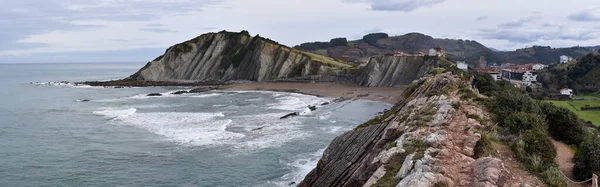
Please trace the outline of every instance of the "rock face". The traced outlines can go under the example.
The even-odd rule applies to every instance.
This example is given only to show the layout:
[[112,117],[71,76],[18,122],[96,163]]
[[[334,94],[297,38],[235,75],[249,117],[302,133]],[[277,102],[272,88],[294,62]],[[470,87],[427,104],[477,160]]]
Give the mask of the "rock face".
[[175,45],[166,50],[165,54],[150,62],[135,74],[129,77],[130,80],[159,81],[214,81],[243,80],[262,81],[289,78],[349,74],[352,70],[352,66],[329,58],[290,48],[265,38],[257,36],[253,37],[246,31],[236,33],[223,31],[221,32],[204,34],[191,40]]
[[407,85],[416,79],[422,77],[431,71],[434,67],[446,67],[451,66],[452,63],[442,58],[425,56],[377,56],[371,58],[366,67],[359,70],[357,78],[357,83],[362,86],[377,87],[386,87]]
[[[489,157],[477,159],[473,157],[474,148],[481,137],[480,128],[495,124],[487,123],[490,115],[473,102],[460,99],[462,93],[457,90],[470,88],[469,84],[455,76],[446,73],[433,76],[429,75],[413,82],[410,87],[406,89],[398,103],[386,113],[373,119],[334,139],[324,153],[317,165],[304,179],[298,186],[395,186],[399,187],[412,186],[422,187],[441,186],[502,186],[525,183],[519,179],[514,179],[511,184],[507,184],[507,178],[511,178],[501,159]],[[467,118],[468,114],[476,114],[481,122]]]

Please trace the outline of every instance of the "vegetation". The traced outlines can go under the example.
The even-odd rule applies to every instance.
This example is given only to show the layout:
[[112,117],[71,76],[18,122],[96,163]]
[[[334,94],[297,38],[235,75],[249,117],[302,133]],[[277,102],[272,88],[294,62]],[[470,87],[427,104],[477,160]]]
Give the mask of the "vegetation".
[[581,58],[581,59],[578,63],[564,64],[554,64],[539,73],[538,80],[547,88],[552,92],[557,92],[561,89],[567,87],[572,89],[577,93],[594,93],[600,91],[600,55],[589,54]]
[[[546,103],[537,102],[528,96],[527,92],[519,89],[503,81],[489,81],[489,75],[481,75],[470,72],[466,76],[474,76],[478,79],[477,87],[481,93],[487,95],[490,99],[485,100],[484,105],[486,105],[493,116],[493,118],[500,126],[502,139],[508,143],[519,161],[531,172],[537,175],[549,186],[565,186],[566,182],[557,171],[555,160],[556,152],[550,137],[569,143],[576,146],[582,142],[581,137],[585,137],[587,133],[582,125],[572,112]],[[482,139],[476,146],[476,153],[485,152],[484,146],[489,138],[482,135]],[[585,166],[589,165],[589,162],[583,161],[581,165]],[[574,136],[571,134],[579,134]]]
[[600,98],[595,96],[589,95],[587,96],[578,96],[578,98],[582,98],[585,100],[572,100],[564,101],[550,100],[546,100],[543,102],[551,103],[558,106],[565,108],[573,112],[578,117],[586,121],[591,123],[596,126],[600,126],[600,110],[582,110],[582,107],[590,106],[591,107],[596,107],[600,106]]
[[574,159],[575,163],[574,172],[575,177],[579,180],[586,180],[592,177],[592,173],[600,174],[600,139],[597,132],[591,135],[586,137],[585,141],[579,146]]
[[397,155],[392,156],[385,167],[386,172],[383,177],[380,178],[374,186],[375,187],[394,187],[401,181],[395,177],[395,176],[401,168],[404,161],[409,154],[413,153],[420,153],[420,156],[417,154],[412,158],[414,159],[418,157],[422,159],[424,151],[428,147],[420,140],[415,140],[410,141],[411,142],[404,146],[405,152],[396,154]]
[[362,39],[364,42],[374,46],[378,46],[377,41],[381,39],[388,38],[389,36],[388,34],[384,33],[370,33],[372,34],[368,34],[362,37],[364,38]]
[[492,154],[493,154],[494,150],[493,145],[493,141],[491,137],[486,133],[481,133],[481,139],[477,142],[475,147],[474,150],[474,158],[480,158],[488,156]]

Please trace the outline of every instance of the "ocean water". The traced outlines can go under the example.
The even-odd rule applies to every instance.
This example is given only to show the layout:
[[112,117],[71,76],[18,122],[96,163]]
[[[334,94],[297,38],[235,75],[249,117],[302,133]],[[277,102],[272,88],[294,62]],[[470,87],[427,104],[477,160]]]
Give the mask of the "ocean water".
[[[90,87],[56,83],[60,81],[108,80],[125,77],[138,70],[144,64],[140,63],[82,63],[78,64],[0,64],[0,186],[288,186],[300,181],[316,164],[329,142],[338,135],[371,118],[391,105],[361,100],[320,106],[316,111],[307,110],[306,105],[322,103],[333,99],[292,93],[239,91],[216,91],[197,94],[171,95],[172,91],[192,89],[182,87],[128,88],[123,89]],[[301,112],[300,116],[282,120],[278,118],[290,112]],[[163,93],[163,97],[146,97],[147,93]]]

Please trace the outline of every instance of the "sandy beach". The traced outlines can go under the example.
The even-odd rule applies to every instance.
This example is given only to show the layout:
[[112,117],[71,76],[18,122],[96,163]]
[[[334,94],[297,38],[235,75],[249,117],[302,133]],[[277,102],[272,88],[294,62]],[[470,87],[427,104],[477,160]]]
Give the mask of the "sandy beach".
[[238,84],[223,86],[224,90],[238,91],[245,90],[254,90],[273,91],[292,92],[313,95],[324,97],[333,97],[338,98],[342,97],[350,99],[361,99],[384,102],[394,105],[405,88],[403,87],[363,87],[355,85],[351,85],[331,83],[290,83],[268,82],[258,82],[256,83],[250,83]]

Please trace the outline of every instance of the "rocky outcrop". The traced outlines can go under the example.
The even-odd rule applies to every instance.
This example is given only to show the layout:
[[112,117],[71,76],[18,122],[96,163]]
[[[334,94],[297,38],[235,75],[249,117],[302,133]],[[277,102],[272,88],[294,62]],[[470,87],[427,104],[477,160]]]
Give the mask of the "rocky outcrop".
[[175,45],[166,50],[165,54],[150,62],[135,74],[129,77],[129,80],[146,81],[214,81],[243,80],[262,81],[291,78],[316,76],[315,79],[325,76],[333,76],[352,73],[352,66],[329,58],[293,49],[270,40],[259,36],[251,37],[247,31],[237,33],[221,31],[223,32],[204,34],[191,40]]
[[[448,73],[433,76],[429,75],[413,82],[409,88],[404,92],[399,102],[390,110],[384,114],[373,119],[334,139],[326,150],[315,168],[304,179],[298,186],[395,186],[399,187],[410,186],[424,187],[437,186],[502,186],[527,183],[514,176],[509,177],[510,172],[505,168],[501,159],[490,157],[477,159],[473,157],[478,141],[482,138],[480,134],[484,128],[495,124],[487,123],[490,116],[475,103],[460,98],[470,87],[468,83]],[[477,116],[478,120],[471,119],[466,116]]]
[[357,78],[357,83],[362,86],[377,87],[387,87],[407,85],[416,79],[422,77],[431,71],[434,67],[444,67],[449,68],[452,64],[452,62],[446,60],[442,57],[416,56],[377,56],[371,58],[366,67],[360,69]]

